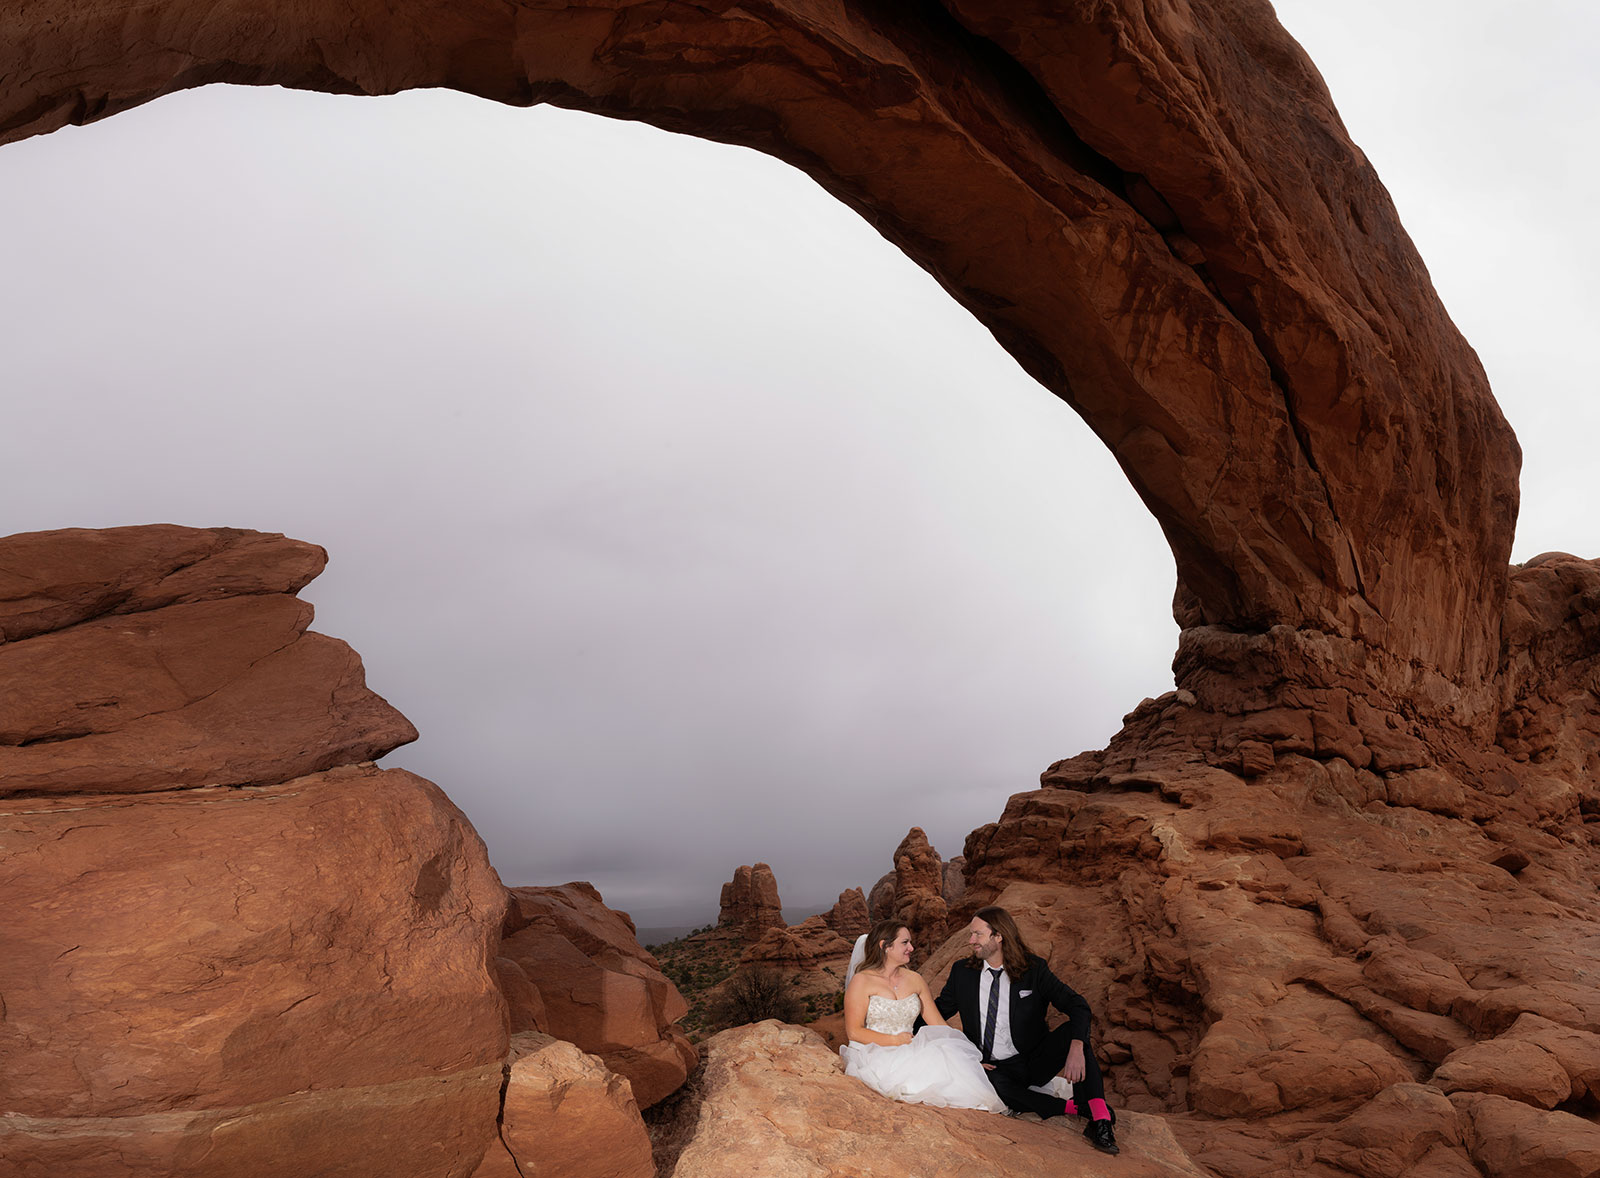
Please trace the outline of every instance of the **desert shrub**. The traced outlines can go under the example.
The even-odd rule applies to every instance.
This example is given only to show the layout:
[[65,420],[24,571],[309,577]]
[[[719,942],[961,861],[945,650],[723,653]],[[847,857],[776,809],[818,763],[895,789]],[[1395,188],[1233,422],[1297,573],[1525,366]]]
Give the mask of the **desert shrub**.
[[735,973],[724,988],[710,1014],[718,1025],[729,1027],[772,1019],[790,1023],[802,1022],[805,1012],[804,1003],[797,993],[795,979],[785,976],[782,971],[769,966],[757,965]]

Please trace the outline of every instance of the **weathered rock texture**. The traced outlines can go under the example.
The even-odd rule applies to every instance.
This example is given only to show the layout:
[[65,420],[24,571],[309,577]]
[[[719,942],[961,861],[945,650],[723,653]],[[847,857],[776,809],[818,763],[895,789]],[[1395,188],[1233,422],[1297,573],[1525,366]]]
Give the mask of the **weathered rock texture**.
[[313,608],[293,595],[326,563],[322,549],[283,537],[231,531],[153,527],[32,534],[0,540],[0,715],[0,793],[120,793],[201,785],[250,785],[274,782],[382,755],[417,736],[412,725],[365,686],[359,657],[343,643],[308,631]]
[[882,1175],[886,1178],[996,1178],[1056,1174],[1126,1178],[1203,1178],[1204,1172],[1186,1157],[1160,1118],[1128,1114],[1119,1118],[1120,1157],[1097,1154],[1080,1135],[1080,1121],[1015,1120],[973,1110],[944,1110],[889,1101],[845,1073],[837,1055],[820,1038],[801,1028],[766,1022],[723,1032],[707,1042],[707,1066],[685,1116],[694,1120],[692,1136],[678,1158],[672,1178],[746,1178],[754,1172],[773,1178],[838,1174]]
[[[1198,5],[1181,0],[955,0],[915,5],[598,0],[591,4],[459,2],[396,13],[378,0],[325,5],[37,0],[0,12],[0,139],[103,117],[174,90],[220,80],[372,94],[443,85],[513,104],[551,101],[759,148],[802,167],[925,267],[1104,440],[1162,526],[1177,559],[1175,691],[1137,707],[1106,750],[1061,763],[967,842],[966,889],[948,920],[996,898],[1015,906],[1099,1013],[1101,1049],[1124,1108],[1181,1112],[1174,1129],[1219,1174],[1592,1174],[1590,1036],[1600,1033],[1593,962],[1600,951],[1596,669],[1600,659],[1600,568],[1559,554],[1508,571],[1520,455],[1472,353],[1448,320],[1378,178],[1344,131],[1319,75],[1261,0]],[[105,561],[97,573],[36,588],[3,559],[8,636],[122,657],[111,615],[124,608],[182,657],[170,686],[140,674],[103,679],[108,710],[86,697],[20,704],[0,771],[29,790],[139,789],[276,779],[375,754],[395,733],[294,612],[186,581],[186,566]],[[270,648],[271,685],[333,684],[349,711],[334,736],[312,724],[256,776],[251,749],[230,746],[230,694]],[[773,1090],[755,1092],[776,1151],[809,1139]],[[139,752],[192,733],[209,760],[144,769]],[[184,628],[197,616],[228,629],[227,657],[194,656]],[[712,1126],[682,1156],[706,1173],[726,1164]],[[290,592],[306,557],[285,552],[261,595]]]
[[505,1007],[491,966],[505,895],[470,824],[431,782],[361,762],[414,735],[407,722],[363,686],[359,659],[341,643],[306,632],[311,610],[291,595],[324,565],[322,550],[277,535],[158,527],[33,534],[0,539],[0,887],[6,910],[0,981],[0,1149],[8,1176],[365,1174],[373,1170],[380,1142],[385,1173],[463,1175],[493,1139],[506,1041]]
[[[1012,797],[1000,821],[972,833],[967,843],[969,887],[962,912],[995,899],[1012,909],[1061,972],[1095,1007],[1099,1050],[1118,1104],[1185,1114],[1173,1127],[1196,1158],[1220,1174],[1245,1176],[1319,1158],[1314,1174],[1404,1175],[1427,1154],[1441,1173],[1543,1173],[1553,1138],[1587,1150],[1594,1117],[1600,994],[1592,973],[1600,954],[1600,909],[1592,882],[1600,868],[1600,829],[1583,804],[1593,793],[1506,758],[1502,788],[1494,793],[1436,768],[1377,772],[1294,753],[1250,780],[1196,761],[1132,767],[1085,755],[1052,768],[1042,789]],[[1496,1126],[1513,1113],[1488,1100],[1515,1102],[1516,1147],[1473,1129],[1476,1110]],[[1434,1138],[1415,1138],[1414,1106],[1421,1099],[1442,1126]],[[1381,1164],[1347,1142],[1387,1140],[1399,1153]],[[955,936],[929,966],[937,978],[965,948]]]
[[377,1140],[395,1168],[417,1174],[449,1174],[486,1145],[498,1110],[505,1009],[487,961],[498,932],[501,890],[475,834],[434,785],[400,771],[351,767],[268,787],[0,799],[0,894],[7,896],[6,951],[0,955],[0,1059],[0,1153],[16,1175],[358,1173]]
[[797,925],[770,929],[741,955],[741,964],[761,964],[777,966],[790,970],[811,970],[823,965],[837,966],[833,974],[834,985],[842,975],[842,965],[848,961],[853,945],[853,938],[846,938],[827,925],[823,915],[814,915]]
[[689,1007],[651,955],[638,945],[634,925],[626,915],[607,908],[598,892],[586,882],[561,886],[511,888],[499,955],[505,963],[500,976],[524,979],[533,995],[527,996],[516,981],[506,987],[515,1029],[539,1029],[600,1057],[609,1069],[627,1078],[640,1107],[648,1107],[678,1088],[697,1059],[696,1051],[676,1025]]
[[736,868],[733,878],[722,886],[717,928],[744,940],[757,940],[769,929],[785,927],[781,901],[775,877],[769,865],[757,863]]
[[508,1060],[500,1140],[491,1146],[471,1178],[656,1178],[650,1139],[627,1081],[571,1044],[533,1031],[513,1034]]

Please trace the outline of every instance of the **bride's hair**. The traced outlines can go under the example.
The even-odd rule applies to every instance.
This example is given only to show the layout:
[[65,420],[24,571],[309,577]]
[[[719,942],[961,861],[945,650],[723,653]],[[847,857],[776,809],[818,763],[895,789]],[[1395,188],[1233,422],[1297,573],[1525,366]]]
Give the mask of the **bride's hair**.
[[998,906],[989,906],[974,912],[974,918],[988,925],[992,931],[1002,936],[1002,959],[1008,977],[1014,980],[1020,978],[1027,968],[1029,960],[1033,955],[1014,920],[1006,909]]
[[893,920],[883,920],[875,924],[868,933],[865,948],[865,956],[858,970],[877,969],[883,965],[886,957],[886,945],[894,942],[900,930],[908,927],[904,923]]

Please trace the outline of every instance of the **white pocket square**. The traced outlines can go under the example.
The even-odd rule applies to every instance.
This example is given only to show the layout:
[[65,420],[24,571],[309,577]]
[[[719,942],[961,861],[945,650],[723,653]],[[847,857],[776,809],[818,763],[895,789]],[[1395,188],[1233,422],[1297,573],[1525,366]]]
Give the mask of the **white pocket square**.
[[1028,997],[1034,992],[1031,990],[1018,990],[1018,998],[1024,998]]

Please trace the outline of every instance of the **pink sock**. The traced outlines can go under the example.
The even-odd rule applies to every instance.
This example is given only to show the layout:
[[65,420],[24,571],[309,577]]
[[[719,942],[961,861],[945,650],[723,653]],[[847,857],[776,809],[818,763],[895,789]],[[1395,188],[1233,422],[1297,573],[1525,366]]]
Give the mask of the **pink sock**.
[[1092,1120],[1109,1120],[1111,1114],[1108,1106],[1103,1099],[1090,1099],[1088,1103]]
[[1071,1099],[1064,1099],[1064,1111],[1063,1115],[1070,1116],[1074,1116],[1078,1115],[1075,1101]]

